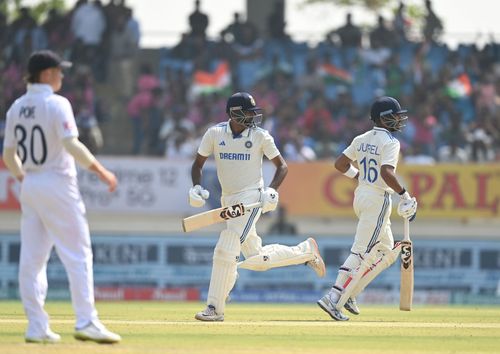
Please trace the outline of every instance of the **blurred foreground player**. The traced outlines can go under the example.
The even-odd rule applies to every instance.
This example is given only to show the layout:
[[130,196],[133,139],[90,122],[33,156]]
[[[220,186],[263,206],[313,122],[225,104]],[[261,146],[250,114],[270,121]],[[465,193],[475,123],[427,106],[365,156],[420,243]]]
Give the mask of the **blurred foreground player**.
[[[340,311],[343,307],[353,314],[360,314],[355,298],[378,274],[395,262],[400,252],[400,242],[395,244],[390,226],[390,218],[392,207],[391,194],[397,192],[401,198],[398,208],[398,214],[412,221],[416,214],[417,203],[399,182],[395,175],[401,143],[391,134],[402,129],[407,119],[406,112],[395,98],[385,96],[379,98],[372,104],[370,115],[375,125],[373,129],[354,138],[352,142],[335,161],[335,168],[348,177],[358,179],[358,187],[356,188],[353,205],[355,213],[359,219],[351,253],[340,268],[335,283],[330,291],[318,301],[318,305],[334,319],[342,322],[350,319]],[[357,160],[359,170],[350,163]]]
[[[239,92],[231,96],[227,101],[226,110],[230,120],[209,128],[203,137],[192,167],[192,176],[193,186],[188,193],[191,206],[202,207],[210,193],[200,185],[203,165],[209,156],[213,154],[215,159],[218,178],[222,188],[221,206],[228,206],[240,203],[249,204],[262,201],[262,208],[256,208],[240,217],[226,221],[227,228],[222,231],[214,251],[213,264],[206,309],[196,314],[195,318],[202,321],[224,321],[225,302],[237,278],[237,267],[258,271],[263,271],[273,268],[306,263],[322,278],[325,273],[325,266],[314,239],[310,238],[293,247],[276,244],[262,246],[262,241],[256,231],[256,223],[262,213],[276,210],[279,198],[277,190],[287,174],[287,166],[275,144],[272,136],[265,130],[258,127],[262,118],[261,109],[257,107],[254,99],[249,93]],[[264,155],[275,165],[276,171],[269,187],[264,188],[262,172],[262,160]],[[244,254],[245,260],[239,263],[240,252]]]
[[117,181],[115,175],[102,166],[83,144],[78,141],[78,132],[70,103],[67,99],[54,93],[60,90],[63,76],[62,69],[70,67],[72,63],[64,61],[52,51],[41,51],[31,54],[28,64],[27,92],[13,103],[7,113],[3,158],[8,169],[21,183],[20,201],[22,210],[21,223],[21,244],[19,274],[20,294],[28,321],[28,326],[25,336],[26,342],[58,342],[61,336],[52,331],[49,324],[49,317],[44,308],[48,287],[46,269],[51,251],[54,247],[68,274],[72,302],[76,318],[75,339],[89,340],[101,343],[115,343],[121,340],[120,336],[107,330],[99,320],[94,301],[92,254],[90,236],[83,203],[78,188],[75,160],[82,166],[94,172],[108,186],[111,193],[116,189]]

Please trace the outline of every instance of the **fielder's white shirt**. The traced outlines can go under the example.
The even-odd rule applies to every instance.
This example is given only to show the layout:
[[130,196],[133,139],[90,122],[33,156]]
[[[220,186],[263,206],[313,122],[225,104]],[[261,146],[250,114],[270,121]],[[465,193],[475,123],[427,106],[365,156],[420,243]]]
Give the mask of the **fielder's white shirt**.
[[63,138],[78,137],[78,131],[70,103],[66,98],[54,93],[50,85],[42,84],[30,84],[25,94],[16,100],[7,112],[6,128],[4,142],[4,147],[17,147],[17,153],[23,164],[23,169],[28,173],[32,172],[53,171],[67,175],[76,176],[76,170],[74,158],[66,151],[62,143]]
[[385,182],[380,174],[380,169],[382,165],[391,165],[396,171],[400,148],[400,143],[388,130],[378,127],[374,127],[373,129],[354,138],[352,142],[342,153],[351,160],[358,162],[359,172],[359,176],[358,181],[360,186],[364,185],[375,188],[381,189],[390,193],[394,192]]
[[208,129],[204,135],[200,144],[198,151],[200,155],[207,157],[213,154],[215,159],[218,177],[222,190],[222,195],[229,195],[244,191],[262,188],[264,185],[262,173],[262,160],[264,155],[270,160],[280,155],[273,138],[267,131],[261,128],[247,128],[240,134],[236,136],[232,132],[228,121],[216,125]]

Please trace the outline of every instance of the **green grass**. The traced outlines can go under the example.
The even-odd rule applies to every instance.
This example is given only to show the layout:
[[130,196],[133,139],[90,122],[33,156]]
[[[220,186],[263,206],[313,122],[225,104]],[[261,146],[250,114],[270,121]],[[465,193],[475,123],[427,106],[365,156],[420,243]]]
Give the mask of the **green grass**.
[[123,338],[122,343],[115,345],[102,345],[74,340],[72,336],[74,320],[71,305],[65,302],[49,302],[46,307],[51,317],[52,328],[63,336],[61,343],[51,345],[25,344],[23,335],[26,323],[21,303],[12,301],[0,302],[0,354],[21,353],[26,354],[49,353],[82,354],[87,353],[246,353],[268,354],[303,353],[385,353],[500,353],[500,307],[416,307],[412,312],[401,312],[394,306],[387,307],[363,306],[361,316],[352,316],[349,322],[334,322],[315,304],[300,305],[276,304],[228,304],[224,323],[203,323],[193,319],[194,314],[205,307],[202,303],[153,302],[117,302],[97,303],[101,318],[108,328],[121,334]]

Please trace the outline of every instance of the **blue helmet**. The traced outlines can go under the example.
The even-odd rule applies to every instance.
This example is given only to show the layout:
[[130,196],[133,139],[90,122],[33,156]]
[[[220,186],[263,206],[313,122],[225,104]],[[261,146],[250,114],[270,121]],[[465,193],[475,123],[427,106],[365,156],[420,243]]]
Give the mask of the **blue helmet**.
[[391,97],[387,96],[383,96],[375,100],[371,107],[370,117],[374,122],[378,123],[382,123],[388,130],[393,131],[400,131],[405,125],[405,121],[409,118],[406,114],[407,110],[402,109],[401,106],[397,100]]
[[262,119],[262,109],[256,105],[255,99],[248,93],[244,92],[239,92],[232,95],[228,100],[226,106],[226,112],[230,118],[239,124],[249,128],[255,127],[261,123]]

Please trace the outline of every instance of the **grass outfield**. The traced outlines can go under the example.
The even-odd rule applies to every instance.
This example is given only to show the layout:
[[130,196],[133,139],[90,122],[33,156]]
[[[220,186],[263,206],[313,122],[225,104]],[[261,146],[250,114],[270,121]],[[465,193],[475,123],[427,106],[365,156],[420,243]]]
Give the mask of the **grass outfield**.
[[13,301],[0,301],[0,354],[25,353],[29,354],[46,353],[83,354],[90,353],[255,353],[261,354],[302,353],[385,353],[500,353],[500,307],[416,307],[412,312],[401,312],[395,306],[387,307],[363,306],[361,316],[352,316],[349,322],[335,322],[315,304],[302,305],[294,304],[229,304],[226,309],[226,320],[222,323],[204,323],[193,320],[194,313],[205,307],[202,303],[130,302],[117,302],[97,303],[101,318],[108,328],[122,335],[122,343],[115,345],[100,345],[88,342],[78,342],[72,338],[74,320],[71,305],[66,302],[49,302],[46,307],[51,317],[52,329],[62,335],[62,342],[57,344],[25,344],[23,335],[26,323],[21,304]]

